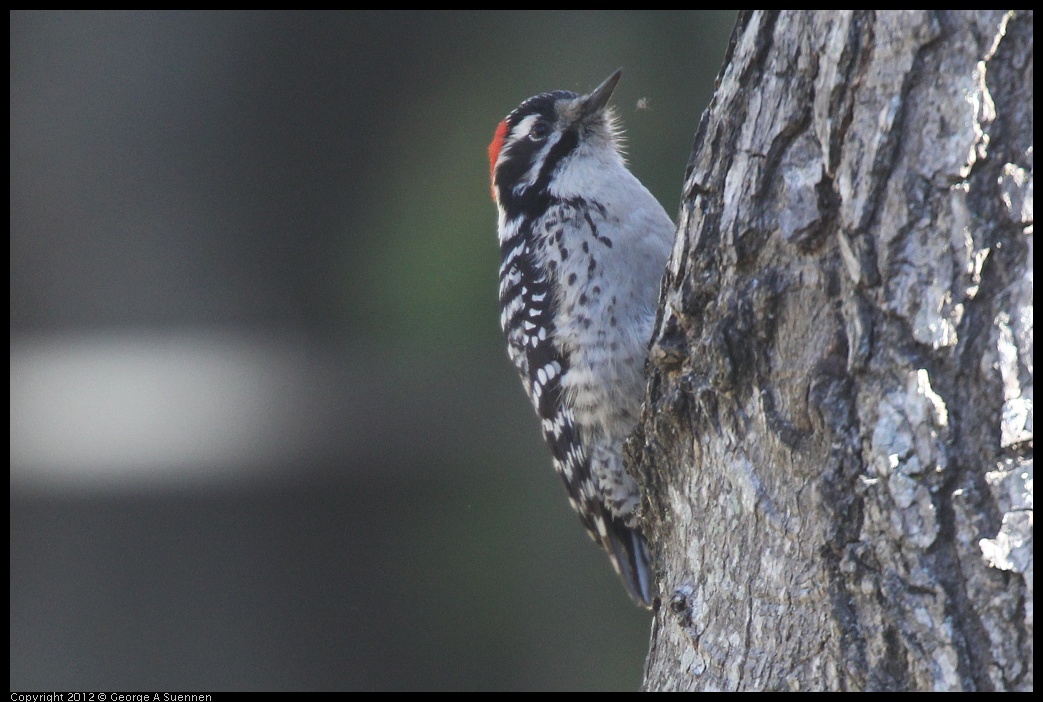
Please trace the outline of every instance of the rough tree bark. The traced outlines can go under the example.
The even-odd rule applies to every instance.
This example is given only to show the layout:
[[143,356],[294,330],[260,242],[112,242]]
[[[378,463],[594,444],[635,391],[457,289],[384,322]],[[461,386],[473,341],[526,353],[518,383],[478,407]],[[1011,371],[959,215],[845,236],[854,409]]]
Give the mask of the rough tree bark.
[[643,519],[655,552],[660,595],[645,683],[647,689],[941,689],[1024,690],[1032,688],[1032,149],[1033,14],[984,12],[897,12],[749,13],[740,16],[712,104],[703,116],[686,178],[678,240],[667,271],[651,352],[649,394],[642,422],[627,446],[631,466],[646,488]]

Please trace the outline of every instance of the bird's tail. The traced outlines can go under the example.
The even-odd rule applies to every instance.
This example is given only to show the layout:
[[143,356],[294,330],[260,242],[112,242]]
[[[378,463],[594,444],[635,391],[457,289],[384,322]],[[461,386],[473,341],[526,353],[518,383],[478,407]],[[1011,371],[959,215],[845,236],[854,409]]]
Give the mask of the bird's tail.
[[637,530],[628,526],[619,518],[611,518],[608,523],[607,536],[602,540],[615,569],[622,579],[628,593],[637,604],[649,609],[652,605],[653,578],[647,544],[642,534]]

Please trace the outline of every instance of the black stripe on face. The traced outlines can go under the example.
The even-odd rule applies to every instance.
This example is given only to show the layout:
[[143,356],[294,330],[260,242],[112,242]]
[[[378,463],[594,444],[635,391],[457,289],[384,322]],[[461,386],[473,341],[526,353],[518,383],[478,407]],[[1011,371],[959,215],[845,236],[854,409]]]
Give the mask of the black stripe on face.
[[546,192],[552,176],[562,160],[568,156],[578,146],[578,127],[570,126],[561,136],[557,143],[553,145],[547,155],[533,189],[540,192]]

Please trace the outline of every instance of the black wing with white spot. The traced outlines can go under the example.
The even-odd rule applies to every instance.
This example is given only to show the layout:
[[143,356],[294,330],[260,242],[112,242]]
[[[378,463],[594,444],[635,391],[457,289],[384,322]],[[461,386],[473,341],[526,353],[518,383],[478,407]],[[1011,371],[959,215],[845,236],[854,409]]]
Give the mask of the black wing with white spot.
[[554,298],[551,281],[539,271],[528,232],[521,226],[515,236],[501,243],[502,262],[500,276],[501,325],[507,339],[509,356],[520,372],[523,384],[541,421],[543,434],[551,450],[555,468],[565,484],[570,502],[592,537],[606,549],[615,569],[621,576],[631,597],[637,602],[650,605],[651,578],[647,548],[643,537],[608,510],[591,474],[590,457],[562,387],[562,379],[569,370],[568,359],[554,342]]

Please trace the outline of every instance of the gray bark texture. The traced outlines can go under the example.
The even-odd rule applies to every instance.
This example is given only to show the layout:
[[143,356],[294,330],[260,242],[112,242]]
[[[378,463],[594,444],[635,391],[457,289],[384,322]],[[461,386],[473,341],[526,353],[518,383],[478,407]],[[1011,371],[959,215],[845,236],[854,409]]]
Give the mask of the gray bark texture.
[[970,12],[756,12],[740,14],[714,99],[703,116],[686,176],[677,240],[664,281],[649,363],[649,393],[641,423],[626,447],[630,466],[645,488],[642,518],[654,552],[660,594],[644,685],[649,690],[1031,690],[1033,639],[1032,514],[1032,372],[1033,15],[999,10]]

